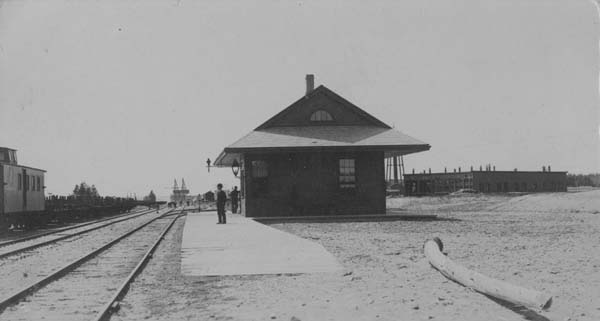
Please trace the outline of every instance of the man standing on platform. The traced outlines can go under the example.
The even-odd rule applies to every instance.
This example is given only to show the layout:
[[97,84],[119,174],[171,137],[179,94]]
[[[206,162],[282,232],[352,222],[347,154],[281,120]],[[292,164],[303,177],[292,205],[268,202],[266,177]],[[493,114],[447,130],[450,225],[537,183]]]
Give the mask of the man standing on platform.
[[233,190],[230,194],[232,210],[232,213],[237,213],[238,207],[239,196],[239,192],[237,188],[237,186],[235,186]]
[[225,205],[226,205],[227,197],[226,193],[222,190],[223,186],[220,182],[217,186],[217,200],[216,198],[217,210],[218,218],[219,222],[216,224],[226,224]]

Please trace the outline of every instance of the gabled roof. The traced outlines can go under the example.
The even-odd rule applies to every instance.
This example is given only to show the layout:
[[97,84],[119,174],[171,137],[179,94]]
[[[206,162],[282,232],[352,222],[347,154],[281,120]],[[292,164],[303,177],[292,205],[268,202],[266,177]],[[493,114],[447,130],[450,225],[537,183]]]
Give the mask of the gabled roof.
[[345,109],[344,112],[352,113],[356,115],[366,124],[371,124],[369,125],[385,128],[391,128],[391,127],[368,113],[323,85],[321,85],[292,104],[260,125],[254,130],[259,130],[267,128],[282,126],[278,124],[284,117],[298,110],[303,108],[313,100],[317,99],[320,96],[339,104]]
[[[387,157],[395,155],[402,155],[429,150],[430,145],[400,132],[379,120],[324,86],[321,85],[307,95],[301,98],[256,128],[256,129],[224,149],[214,162],[214,166],[229,166],[244,153],[261,152],[283,152],[319,150],[324,151],[383,151]],[[311,113],[321,108],[333,112],[334,122],[310,122]]]

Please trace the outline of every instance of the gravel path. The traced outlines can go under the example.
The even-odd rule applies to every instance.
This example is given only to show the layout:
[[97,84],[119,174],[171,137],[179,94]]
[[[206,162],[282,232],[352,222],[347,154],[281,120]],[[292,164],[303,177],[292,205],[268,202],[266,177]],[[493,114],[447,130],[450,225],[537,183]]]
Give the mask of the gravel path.
[[[217,278],[201,279],[185,278],[180,275],[180,257],[181,239],[186,219],[179,219],[166,236],[164,241],[160,244],[153,256],[144,270],[131,285],[130,290],[122,301],[120,310],[112,316],[111,321],[140,320],[206,320],[199,312],[208,308],[209,296],[214,295],[211,285],[217,282]],[[220,299],[217,294],[214,300]]]
[[75,320],[84,320],[93,318],[108,301],[133,269],[161,232],[170,222],[175,217],[170,217],[157,220],[131,235],[91,260],[85,263],[62,278],[49,284],[18,304],[9,308],[0,316],[0,320]]
[[0,259],[0,298],[3,298],[17,290],[35,282],[55,271],[66,264],[103,245],[116,237],[137,226],[159,215],[152,212],[145,215],[121,222],[93,231],[25,252],[20,253],[16,255]]

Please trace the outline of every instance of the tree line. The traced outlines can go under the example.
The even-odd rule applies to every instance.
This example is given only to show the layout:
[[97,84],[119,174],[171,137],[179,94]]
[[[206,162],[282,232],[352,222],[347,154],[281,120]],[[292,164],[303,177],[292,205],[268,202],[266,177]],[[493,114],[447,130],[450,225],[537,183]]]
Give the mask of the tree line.
[[567,186],[587,186],[600,187],[600,173],[595,173],[597,174],[567,174]]
[[75,186],[72,195],[73,196],[78,199],[89,200],[97,199],[101,197],[98,192],[94,184],[90,186],[85,182],[81,182],[80,184],[76,185]]

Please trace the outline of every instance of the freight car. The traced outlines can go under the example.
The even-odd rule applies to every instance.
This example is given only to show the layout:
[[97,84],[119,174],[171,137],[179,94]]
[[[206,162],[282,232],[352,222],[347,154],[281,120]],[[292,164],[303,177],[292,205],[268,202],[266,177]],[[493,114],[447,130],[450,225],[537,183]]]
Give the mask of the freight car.
[[88,196],[57,196],[45,197],[44,170],[17,164],[16,150],[0,146],[0,198],[0,234],[6,227],[31,228],[43,226],[50,222],[57,223],[90,219],[113,215],[130,211],[137,206],[157,206],[166,202],[148,202],[138,201],[131,198]]
[[38,216],[45,211],[44,177],[45,171],[41,169],[20,165],[18,164],[17,159],[16,150],[4,147],[0,147],[0,183],[0,217],[3,224],[25,223],[29,218]]

